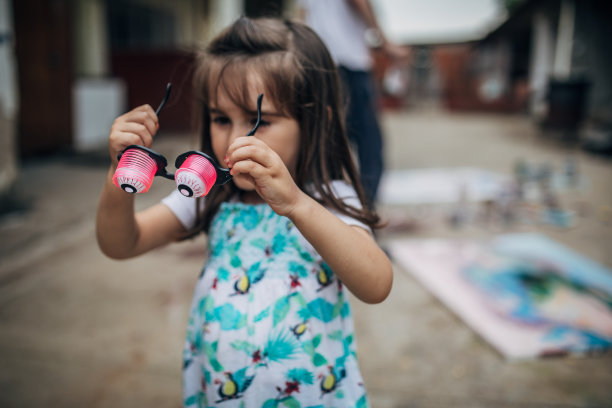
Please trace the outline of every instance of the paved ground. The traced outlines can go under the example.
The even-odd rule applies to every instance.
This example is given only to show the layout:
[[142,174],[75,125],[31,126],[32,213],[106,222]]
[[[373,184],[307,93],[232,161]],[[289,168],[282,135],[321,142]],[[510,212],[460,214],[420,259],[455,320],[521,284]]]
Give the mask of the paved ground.
[[[178,407],[180,402],[180,355],[192,288],[204,258],[204,239],[173,245],[133,260],[120,262],[107,259],[98,251],[94,236],[94,215],[98,195],[106,170],[102,153],[84,156],[58,156],[23,164],[14,205],[22,210],[0,218],[0,407],[131,407],[135,406]],[[353,300],[361,367],[373,407],[612,407],[612,354],[580,358],[560,358],[508,363],[414,280],[406,270],[396,266],[393,291],[386,303],[370,307]],[[610,207],[612,203],[612,160],[587,155],[566,145],[541,138],[527,119],[518,116],[454,115],[425,111],[410,113],[387,113],[384,118],[389,169],[433,167],[476,166],[509,174],[517,158],[560,165],[569,154],[578,158],[581,173],[588,177],[589,187],[563,198],[581,214],[574,228],[562,229],[548,225],[513,227],[512,231],[537,230],[606,265],[612,267]],[[486,238],[507,229],[469,225],[456,230],[435,219],[416,231],[382,232],[379,237],[382,244],[397,237],[429,237]],[[185,138],[167,136],[159,139],[155,148],[171,157],[185,148]],[[137,205],[142,207],[157,201],[172,186],[161,181],[148,194],[140,196]],[[384,211],[412,215],[409,208],[385,206]]]

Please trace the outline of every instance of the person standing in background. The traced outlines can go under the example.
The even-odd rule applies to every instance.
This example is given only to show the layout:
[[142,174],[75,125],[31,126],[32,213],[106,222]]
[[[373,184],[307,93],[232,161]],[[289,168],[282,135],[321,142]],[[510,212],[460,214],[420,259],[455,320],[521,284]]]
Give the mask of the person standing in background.
[[378,122],[376,97],[372,74],[373,60],[370,49],[379,49],[392,59],[401,59],[408,56],[408,50],[389,41],[381,30],[369,0],[299,0],[300,10],[300,18],[320,36],[327,46],[338,67],[343,83],[345,98],[347,98],[346,124],[348,137],[357,149],[360,176],[370,206],[375,206],[379,184],[384,170],[383,141],[381,130]]

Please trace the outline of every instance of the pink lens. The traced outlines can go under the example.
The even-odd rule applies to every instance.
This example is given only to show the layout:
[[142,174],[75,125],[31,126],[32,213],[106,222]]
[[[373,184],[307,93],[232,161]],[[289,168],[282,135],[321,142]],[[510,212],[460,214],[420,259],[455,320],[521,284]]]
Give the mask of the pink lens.
[[119,162],[118,167],[113,177],[113,183],[128,193],[142,193],[148,191],[153,181],[157,168],[157,163],[144,151],[137,149],[128,149],[123,153]]
[[204,157],[197,154],[190,154],[175,174],[175,180],[179,191],[184,195],[188,197],[198,197],[207,195],[216,180],[217,176],[216,169],[209,160]]

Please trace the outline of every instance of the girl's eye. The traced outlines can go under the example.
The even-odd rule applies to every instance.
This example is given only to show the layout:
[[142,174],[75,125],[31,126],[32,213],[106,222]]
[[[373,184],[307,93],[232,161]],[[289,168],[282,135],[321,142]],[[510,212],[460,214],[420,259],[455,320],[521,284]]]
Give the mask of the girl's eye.
[[[261,119],[260,124],[259,126],[261,127],[265,126],[269,126],[270,124],[271,123],[263,119]],[[254,118],[250,120],[250,122],[251,126],[255,126],[255,125],[257,122],[257,118]]]
[[230,121],[228,117],[222,116],[217,116],[212,118],[212,122],[215,124],[220,125],[226,125],[230,123]]

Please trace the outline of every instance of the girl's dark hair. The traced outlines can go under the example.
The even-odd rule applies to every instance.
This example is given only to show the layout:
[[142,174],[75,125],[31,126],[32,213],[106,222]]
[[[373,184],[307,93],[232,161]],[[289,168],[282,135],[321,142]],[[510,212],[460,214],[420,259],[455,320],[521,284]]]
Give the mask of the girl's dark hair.
[[[234,103],[246,111],[253,111],[255,100],[249,100],[248,82],[254,73],[263,81],[265,98],[275,103],[276,110],[298,121],[301,137],[295,175],[295,181],[298,187],[324,205],[357,219],[374,228],[379,225],[379,218],[367,205],[365,198],[351,154],[345,131],[339,76],[329,52],[318,36],[308,27],[302,24],[285,20],[267,18],[255,19],[241,17],[213,40],[199,58],[195,74],[196,97],[201,105],[201,147],[204,152],[212,153],[209,106],[215,101],[218,88],[222,86]],[[212,220],[222,203],[240,192],[233,182],[210,190],[203,212],[198,214],[197,225],[190,235],[201,231],[208,232]],[[331,187],[332,180],[343,180],[355,187],[362,208],[351,207],[335,194]]]

